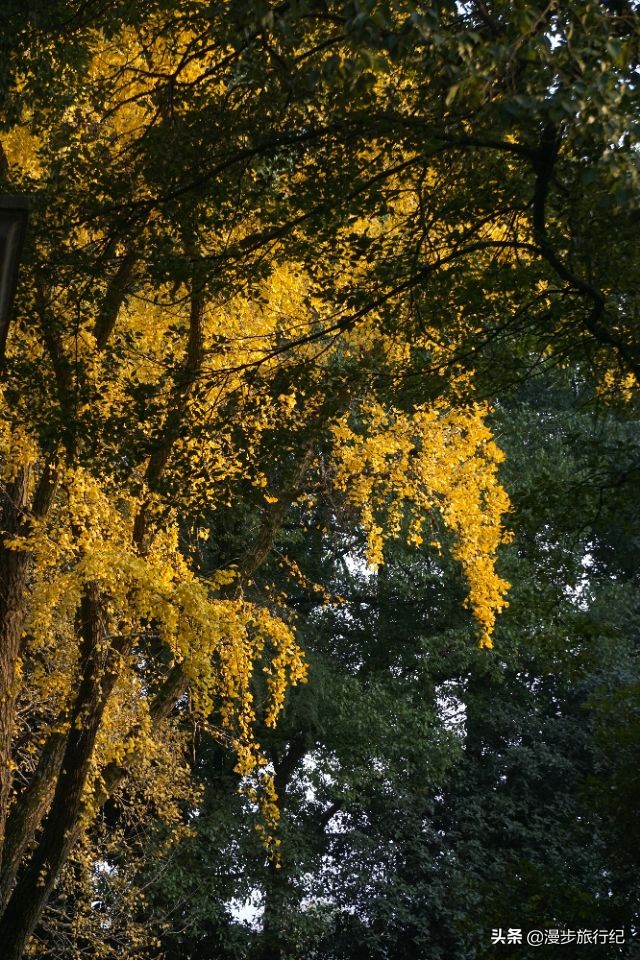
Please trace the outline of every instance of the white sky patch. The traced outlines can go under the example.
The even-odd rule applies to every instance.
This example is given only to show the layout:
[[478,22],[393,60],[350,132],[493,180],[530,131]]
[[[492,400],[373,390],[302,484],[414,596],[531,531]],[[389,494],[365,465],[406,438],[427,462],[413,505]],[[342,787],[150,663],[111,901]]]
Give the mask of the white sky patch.
[[365,557],[352,551],[343,557],[344,564],[351,575],[357,577],[366,577],[370,578],[376,575],[377,570],[368,563]]
[[466,720],[467,716],[466,705],[458,694],[459,684],[455,681],[446,681],[436,687],[436,703],[439,717],[444,728],[452,732],[462,740],[466,735]]
[[585,611],[589,609],[589,602],[590,600],[589,589],[591,581],[591,575],[590,571],[593,566],[593,556],[587,547],[587,551],[580,562],[584,572],[573,585],[568,585],[564,588],[564,592],[570,599],[578,609]]
[[236,898],[229,901],[226,904],[231,913],[234,920],[255,931],[261,929],[264,909],[263,897],[259,888],[254,888],[246,899]]

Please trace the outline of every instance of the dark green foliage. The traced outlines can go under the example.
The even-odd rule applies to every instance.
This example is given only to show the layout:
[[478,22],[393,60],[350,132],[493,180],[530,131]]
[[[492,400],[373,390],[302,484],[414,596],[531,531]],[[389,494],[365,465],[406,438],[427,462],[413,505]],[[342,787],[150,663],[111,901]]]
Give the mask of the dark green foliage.
[[[626,947],[566,945],[541,947],[531,955],[583,957],[633,957],[640,898],[637,841],[640,593],[637,580],[640,522],[634,499],[640,443],[631,410],[603,410],[578,377],[557,372],[523,386],[498,406],[493,424],[508,455],[503,475],[514,502],[514,542],[504,551],[503,572],[513,583],[509,608],[500,619],[494,651],[477,651],[459,601],[463,590],[458,573],[439,558],[391,545],[382,571],[374,576],[358,558],[358,543],[336,540],[330,548],[292,528],[288,535],[299,543],[299,564],[306,574],[330,582],[346,603],[324,611],[301,589],[292,592],[311,666],[309,686],[293,692],[278,730],[266,738],[282,800],[282,866],[277,870],[258,852],[237,801],[231,801],[204,741],[198,766],[209,798],[198,819],[198,830],[157,895],[182,901],[189,935],[166,938],[170,957],[244,956],[264,960],[310,957],[325,960],[471,960],[494,956],[529,957],[527,946],[490,946],[492,928],[626,929]],[[208,928],[232,896],[245,898],[252,889],[262,896],[263,929],[227,920],[214,954]],[[201,895],[184,897],[194,886]]]

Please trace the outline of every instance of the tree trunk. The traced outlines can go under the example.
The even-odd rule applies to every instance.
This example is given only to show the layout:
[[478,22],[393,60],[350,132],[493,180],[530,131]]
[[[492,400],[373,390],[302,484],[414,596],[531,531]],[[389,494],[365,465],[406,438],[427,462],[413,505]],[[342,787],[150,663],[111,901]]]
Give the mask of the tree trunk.
[[117,672],[113,668],[101,613],[98,585],[88,584],[81,603],[82,657],[83,669],[82,678],[73,711],[60,775],[58,779],[50,811],[44,824],[41,838],[28,865],[20,877],[0,921],[0,940],[3,960],[21,960],[26,943],[38,922],[51,892],[75,841],[83,807],[83,793],[89,772],[96,739],[102,720],[105,707],[117,677]]
[[21,534],[28,495],[31,468],[22,466],[15,480],[2,490],[1,496],[0,561],[0,839],[0,862],[7,816],[12,775],[11,768],[11,748],[14,725],[17,693],[17,665],[24,622],[25,602],[25,583],[28,566],[28,553],[6,546],[4,541]]
[[63,733],[56,732],[49,735],[41,753],[38,765],[28,786],[18,797],[12,808],[6,824],[6,833],[0,877],[0,911],[6,906],[14,886],[20,866],[27,850],[32,843],[51,802],[64,757],[66,737]]

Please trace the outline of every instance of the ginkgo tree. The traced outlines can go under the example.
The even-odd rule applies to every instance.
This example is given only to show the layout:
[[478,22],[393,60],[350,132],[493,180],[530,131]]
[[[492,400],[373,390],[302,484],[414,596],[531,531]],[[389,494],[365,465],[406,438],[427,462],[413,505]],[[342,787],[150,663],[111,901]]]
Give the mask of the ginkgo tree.
[[[142,764],[152,793],[183,789],[175,710],[185,703],[204,718],[214,709],[237,758],[237,772],[261,797],[266,843],[271,843],[278,808],[254,731],[257,718],[274,725],[289,686],[306,679],[293,621],[276,593],[256,599],[249,589],[291,507],[312,510],[319,475],[368,539],[368,563],[381,564],[389,536],[419,543],[439,523],[451,533],[482,645],[487,646],[508,588],[494,566],[508,501],[497,480],[501,455],[486,425],[488,385],[512,374],[504,365],[587,350],[607,390],[632,389],[640,367],[633,323],[638,297],[629,274],[638,157],[631,143],[638,51],[634,4],[502,4],[340,3],[246,4],[142,1],[118,10],[60,4],[40,19],[10,8],[15,38],[5,70],[3,150],[6,187],[34,195],[30,245],[4,359],[0,440],[2,539],[0,550],[0,941],[9,960],[20,958],[71,851],[108,797]],[[202,550],[216,505],[249,510],[255,524],[238,555],[211,569]],[[616,219],[621,256],[603,255],[598,237]],[[516,330],[528,349],[508,353]]]

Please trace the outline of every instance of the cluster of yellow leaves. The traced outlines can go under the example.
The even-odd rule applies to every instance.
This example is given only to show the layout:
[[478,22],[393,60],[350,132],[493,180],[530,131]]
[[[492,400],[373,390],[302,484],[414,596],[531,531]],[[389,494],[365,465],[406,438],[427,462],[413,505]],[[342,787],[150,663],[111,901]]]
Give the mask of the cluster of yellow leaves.
[[598,391],[600,395],[606,398],[609,402],[614,401],[630,404],[638,395],[639,387],[638,381],[633,373],[621,374],[608,369],[603,375],[598,386]]
[[385,539],[399,536],[405,528],[408,542],[420,545],[429,513],[436,510],[455,537],[454,555],[461,564],[469,589],[468,602],[481,629],[480,644],[489,647],[497,613],[506,605],[505,595],[509,585],[495,571],[495,553],[505,537],[501,518],[509,508],[508,496],[498,482],[497,467],[503,456],[485,422],[486,408],[477,404],[467,408],[449,409],[438,403],[408,413],[370,401],[345,416],[333,427],[334,451],[333,471],[336,485],[357,510],[368,539],[368,561],[373,568],[382,563]]
[[31,429],[27,423],[15,422],[10,415],[3,389],[0,385],[0,482],[7,484],[14,480],[22,468],[30,469],[38,463],[40,455],[39,447]]
[[15,126],[2,136],[2,145],[5,156],[10,166],[16,166],[22,174],[37,179],[42,175],[42,167],[38,152],[40,145],[39,140],[30,131],[27,125],[25,123]]
[[96,584],[104,601],[105,644],[117,644],[119,635],[140,636],[131,653],[118,664],[118,683],[100,734],[97,755],[99,767],[112,762],[123,764],[131,752],[152,759],[154,750],[145,683],[154,670],[145,647],[145,633],[157,636],[174,661],[182,664],[190,685],[193,708],[205,717],[216,707],[238,753],[237,770],[249,776],[262,761],[253,730],[255,718],[251,681],[255,667],[269,648],[264,667],[267,683],[266,724],[273,725],[281,708],[288,685],[305,679],[305,667],[291,627],[275,614],[240,597],[220,598],[220,581],[205,582],[192,571],[179,548],[177,522],[165,522],[156,528],[143,555],[133,549],[133,522],[141,506],[140,500],[109,488],[80,467],[65,472],[58,504],[46,522],[34,523],[29,532],[6,543],[15,549],[28,550],[35,559],[27,621],[28,653],[36,662],[29,680],[39,689],[39,698],[60,709],[73,698],[77,683],[77,650],[74,644],[74,616],[87,584]]

